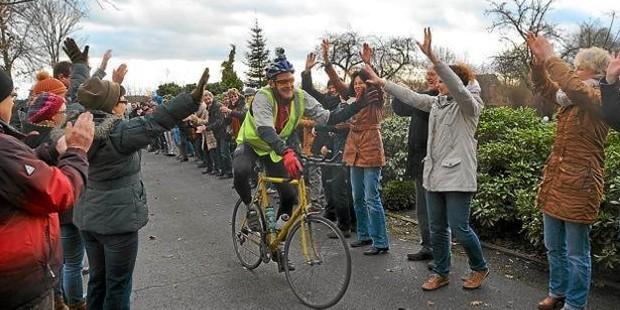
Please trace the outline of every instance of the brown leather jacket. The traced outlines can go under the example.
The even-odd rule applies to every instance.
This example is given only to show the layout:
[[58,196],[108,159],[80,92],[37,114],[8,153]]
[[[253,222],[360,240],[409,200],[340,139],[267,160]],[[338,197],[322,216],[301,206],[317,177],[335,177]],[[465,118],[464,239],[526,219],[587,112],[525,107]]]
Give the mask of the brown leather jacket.
[[564,61],[557,57],[553,57],[540,66],[532,66],[532,79],[536,91],[541,93],[544,98],[557,103],[556,94],[559,89],[563,90],[574,105],[560,107],[557,113],[557,131],[552,150],[543,172],[543,179],[538,193],[537,204],[545,214],[569,222],[590,224],[596,220],[603,193],[604,165],[604,144],[608,131],[608,127],[600,117],[600,108],[601,104],[599,88],[588,86],[580,80]]
[[380,129],[380,124],[383,118],[383,104],[366,106],[352,118],[350,129],[346,142],[344,150],[343,159],[347,166],[360,167],[364,168],[373,167],[381,167],[385,165],[385,158],[384,151]]

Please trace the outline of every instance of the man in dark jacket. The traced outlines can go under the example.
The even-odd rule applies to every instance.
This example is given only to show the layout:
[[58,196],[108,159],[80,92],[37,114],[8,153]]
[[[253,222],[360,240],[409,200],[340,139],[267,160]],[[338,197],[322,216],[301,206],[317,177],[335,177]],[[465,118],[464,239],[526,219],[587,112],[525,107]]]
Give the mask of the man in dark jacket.
[[93,140],[94,126],[91,113],[84,113],[77,120],[74,127],[70,123],[55,147],[45,144],[34,150],[19,140],[25,137],[6,123],[10,120],[13,101],[11,94],[13,89],[12,82],[4,72],[0,72],[0,184],[0,232],[0,294],[2,309],[51,309],[54,305],[52,288],[57,282],[61,262],[58,213],[70,208],[78,198],[86,181],[88,165],[86,154]]
[[[202,96],[202,91],[208,78],[208,69],[205,70],[195,89],[191,94],[183,93],[172,99],[168,105],[159,105],[152,114],[127,120],[123,118],[126,102],[123,97],[123,88],[118,83],[92,78],[86,81],[78,90],[78,100],[85,108],[93,113],[96,126],[96,132],[93,146],[88,154],[90,165],[88,173],[89,179],[88,187],[77,203],[74,210],[74,223],[80,229],[85,245],[90,266],[87,303],[89,309],[100,309],[105,306],[110,309],[129,309],[132,275],[137,255],[138,245],[138,230],[148,222],[148,213],[146,195],[141,176],[141,150],[164,132],[171,129],[177,123],[197,110]],[[121,76],[116,81],[123,82]]]
[[[411,117],[408,136],[408,158],[406,174],[415,179],[416,189],[416,210],[419,232],[422,239],[421,244],[422,248],[416,253],[407,254],[407,258],[412,261],[431,260],[432,256],[430,231],[425,198],[426,192],[422,186],[423,159],[426,155],[428,134],[428,123],[429,113],[411,107],[394,98],[392,101],[392,107],[395,114],[405,117]],[[437,83],[437,75],[432,68],[428,68],[426,75],[426,79],[429,90],[424,93],[435,96],[438,94],[436,83]]]
[[616,57],[612,59],[607,69],[605,79],[601,80],[600,86],[601,88],[601,93],[602,107],[604,119],[608,125],[618,131],[620,131],[620,76],[620,53],[617,53]]

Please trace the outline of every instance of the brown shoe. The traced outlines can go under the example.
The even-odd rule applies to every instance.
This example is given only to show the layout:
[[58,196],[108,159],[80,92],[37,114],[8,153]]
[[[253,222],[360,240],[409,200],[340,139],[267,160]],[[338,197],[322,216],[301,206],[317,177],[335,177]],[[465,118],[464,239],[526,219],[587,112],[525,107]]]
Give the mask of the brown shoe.
[[75,305],[68,305],[69,309],[70,310],[87,310],[86,302],[84,301],[81,302]]
[[488,269],[484,271],[474,271],[469,274],[469,276],[464,279],[463,286],[464,289],[476,289],[480,287],[483,283],[487,276],[488,276],[490,272]]
[[441,276],[437,274],[432,274],[428,280],[422,285],[422,289],[425,291],[432,291],[440,288],[449,284],[449,278],[446,276]]
[[65,303],[64,302],[64,297],[63,299],[62,295],[55,295],[54,298],[54,310],[67,310],[69,309]]
[[548,296],[538,303],[538,309],[543,310],[552,310],[559,309],[563,306],[565,298],[564,297],[556,298],[549,296]]

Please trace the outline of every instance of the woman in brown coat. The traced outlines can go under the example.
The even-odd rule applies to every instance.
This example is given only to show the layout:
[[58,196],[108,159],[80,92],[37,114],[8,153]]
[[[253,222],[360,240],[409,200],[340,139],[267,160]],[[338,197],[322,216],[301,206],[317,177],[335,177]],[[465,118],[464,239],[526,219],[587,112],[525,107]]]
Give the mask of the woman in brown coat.
[[557,131],[552,150],[543,172],[543,178],[538,195],[537,203],[544,213],[544,239],[547,250],[550,271],[548,296],[538,304],[539,309],[552,309],[564,302],[564,309],[584,309],[587,302],[591,277],[591,264],[589,234],[591,224],[596,220],[603,193],[604,155],[604,144],[608,131],[608,127],[601,118],[601,105],[599,81],[604,76],[609,60],[608,52],[598,48],[583,49],[577,55],[574,62],[575,70],[554,54],[553,48],[545,38],[529,33],[527,43],[534,56],[531,75],[535,90],[547,100],[556,103],[559,108],[557,112]]
[[[384,210],[379,192],[379,185],[382,167],[385,163],[385,159],[380,128],[380,123],[383,118],[383,99],[377,103],[369,105],[356,114],[350,121],[350,129],[344,149],[343,160],[350,169],[350,175],[353,197],[353,201],[357,222],[357,240],[351,243],[352,248],[368,245],[373,245],[363,254],[372,255],[387,253],[389,249],[389,239],[387,231]],[[339,79],[328,58],[329,42],[325,39],[322,44],[323,52],[323,57],[330,80],[343,98],[355,97],[359,99],[371,88],[365,83],[366,77],[364,71],[359,71],[352,74],[349,88]],[[363,57],[365,62],[370,62],[371,48],[365,44]]]

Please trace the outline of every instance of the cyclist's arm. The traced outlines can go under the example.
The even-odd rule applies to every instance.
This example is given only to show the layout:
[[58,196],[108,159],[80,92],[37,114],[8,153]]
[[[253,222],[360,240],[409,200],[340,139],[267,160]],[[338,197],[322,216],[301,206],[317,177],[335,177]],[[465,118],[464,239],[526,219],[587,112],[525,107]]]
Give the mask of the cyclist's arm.
[[257,93],[251,107],[251,111],[254,118],[258,136],[274,150],[278,155],[282,155],[287,148],[286,142],[278,136],[273,124],[273,120],[275,112],[271,104],[268,100],[266,96],[260,93]]

